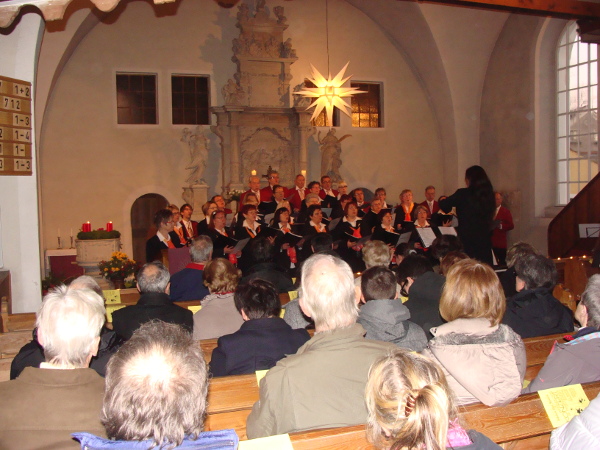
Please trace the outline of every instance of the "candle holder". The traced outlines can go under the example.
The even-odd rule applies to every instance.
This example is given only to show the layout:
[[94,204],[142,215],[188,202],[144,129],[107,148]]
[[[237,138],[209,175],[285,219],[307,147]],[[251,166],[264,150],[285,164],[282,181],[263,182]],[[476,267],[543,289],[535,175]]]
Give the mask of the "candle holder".
[[70,247],[71,249],[75,248],[74,245],[74,237],[72,236],[70,236]]
[[59,235],[57,239],[58,241],[58,247],[56,248],[61,249],[62,249],[62,243],[61,238]]

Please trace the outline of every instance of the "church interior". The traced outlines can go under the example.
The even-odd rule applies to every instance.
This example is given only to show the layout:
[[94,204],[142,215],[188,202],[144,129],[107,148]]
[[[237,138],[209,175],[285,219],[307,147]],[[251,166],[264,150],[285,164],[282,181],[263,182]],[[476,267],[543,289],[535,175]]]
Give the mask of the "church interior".
[[[88,220],[95,229],[111,221],[120,232],[124,252],[132,256],[135,227],[132,209],[136,200],[152,193],[180,206],[193,186],[206,186],[195,193],[209,196],[246,188],[251,169],[263,175],[269,165],[279,170],[283,184],[291,188],[295,174],[306,170],[307,182],[322,177],[319,141],[330,128],[311,125],[304,104],[293,91],[311,75],[311,64],[321,73],[335,75],[349,62],[346,72],[353,83],[379,86],[378,126],[365,126],[341,113],[336,128],[337,136],[351,135],[342,144],[340,176],[352,188],[385,188],[392,203],[403,189],[412,189],[417,202],[423,201],[425,186],[434,185],[438,195],[449,195],[464,185],[464,170],[475,163],[485,168],[496,190],[502,192],[515,220],[510,242],[526,241],[547,252],[547,229],[552,218],[561,208],[557,193],[556,118],[557,44],[571,21],[587,15],[571,11],[537,11],[487,7],[481,2],[452,4],[387,0],[275,0],[265,2],[244,0],[227,9],[214,0],[181,0],[157,5],[148,0],[122,0],[105,13],[86,0],[74,0],[66,5],[62,18],[46,21],[37,9],[27,6],[0,30],[0,76],[32,82],[32,174],[28,176],[0,176],[0,266],[12,272],[12,312],[35,312],[41,301],[40,281],[46,270],[45,251],[57,248],[57,237],[68,248],[70,238]],[[174,87],[177,76],[204,79],[207,107],[202,120],[191,123],[178,115]],[[142,74],[153,88],[140,94],[144,103],[149,95],[155,106],[133,120],[120,110],[119,80]],[[240,38],[245,23],[255,20],[258,11],[269,25],[278,54]],[[206,142],[202,173],[194,179],[193,148],[189,137]],[[591,7],[588,17],[600,16],[596,3],[571,1]],[[6,18],[5,10],[14,0],[0,3],[0,15]]]

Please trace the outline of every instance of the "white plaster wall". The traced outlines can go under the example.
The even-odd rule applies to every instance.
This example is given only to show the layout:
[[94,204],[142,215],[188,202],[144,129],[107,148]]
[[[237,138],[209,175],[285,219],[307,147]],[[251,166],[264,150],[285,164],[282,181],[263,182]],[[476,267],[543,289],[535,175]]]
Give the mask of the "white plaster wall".
[[[238,33],[234,25],[237,9],[227,10],[220,8],[211,0],[180,2],[176,15],[157,18],[151,5],[140,2],[128,3],[116,17],[108,16],[110,22],[98,24],[81,42],[65,65],[47,105],[42,132],[41,152],[44,235],[48,242],[54,242],[59,227],[66,239],[69,230],[90,219],[94,229],[112,220],[116,229],[123,232],[124,251],[131,253],[129,208],[133,200],[144,193],[157,192],[176,204],[182,204],[180,193],[186,175],[187,151],[179,141],[182,127],[170,125],[170,73],[194,73],[211,75],[212,105],[222,104],[220,88],[236,71],[231,59],[231,41]],[[377,25],[357,9],[341,0],[330,1],[330,41],[331,71],[336,72],[350,59],[350,71],[356,80],[384,82],[384,129],[352,129],[350,119],[343,116],[338,135],[353,134],[343,144],[341,173],[351,186],[386,187],[393,202],[403,188],[413,188],[417,199],[421,199],[423,188],[429,183],[442,184],[444,169],[438,130],[425,93],[402,56]],[[269,8],[281,3],[290,24],[285,37],[291,37],[300,59],[292,66],[292,85],[299,83],[309,72],[310,61],[322,71],[326,71],[325,38],[323,1],[307,0],[302,2],[268,2]],[[150,72],[158,74],[159,125],[116,126],[115,76],[116,71]],[[213,192],[221,189],[219,154],[216,136],[211,136],[209,168],[205,174]],[[310,146],[309,178],[319,178],[320,153],[314,140]]]
[[[36,311],[41,301],[41,278],[39,240],[37,184],[38,159],[33,155],[33,176],[0,176],[0,219],[1,223],[0,248],[3,258],[3,269],[10,269],[12,284],[12,309],[14,313]],[[39,15],[27,14],[22,16],[10,34],[0,34],[0,75],[34,82],[40,31],[44,24]],[[32,132],[34,149],[36,142],[36,135]],[[33,120],[35,127],[35,116]]]
[[502,27],[510,14],[483,10],[426,4],[420,6],[438,46],[447,76],[453,102],[458,154],[456,181],[459,187],[464,186],[464,170],[470,166],[481,162],[479,142],[481,95],[489,59]]

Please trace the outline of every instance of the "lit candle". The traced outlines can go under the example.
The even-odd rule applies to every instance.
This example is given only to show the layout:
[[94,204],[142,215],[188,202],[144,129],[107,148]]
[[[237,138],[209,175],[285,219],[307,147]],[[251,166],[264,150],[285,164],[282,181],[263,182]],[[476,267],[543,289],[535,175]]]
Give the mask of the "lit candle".
[[301,170],[301,175],[305,177],[306,177],[306,170]]
[[256,170],[252,170],[251,173],[252,176],[256,176],[257,173]]
[[113,231],[113,225],[112,221],[109,221],[106,225],[106,231]]
[[87,221],[86,223],[86,227],[85,231],[90,232],[91,232],[91,226],[90,221]]

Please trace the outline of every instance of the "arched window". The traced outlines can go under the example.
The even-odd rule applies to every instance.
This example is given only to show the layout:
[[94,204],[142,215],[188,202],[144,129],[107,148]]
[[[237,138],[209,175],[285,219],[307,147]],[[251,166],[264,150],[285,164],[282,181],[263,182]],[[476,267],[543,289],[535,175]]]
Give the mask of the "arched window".
[[567,25],[559,41],[557,49],[557,178],[558,184],[557,199],[559,206],[568,203],[598,172],[598,74],[597,45],[581,43],[576,23],[572,22]]

